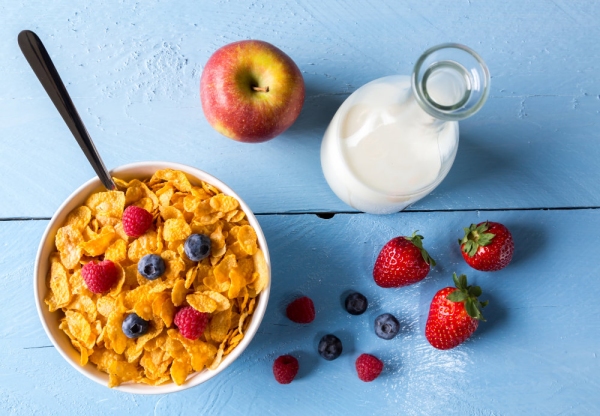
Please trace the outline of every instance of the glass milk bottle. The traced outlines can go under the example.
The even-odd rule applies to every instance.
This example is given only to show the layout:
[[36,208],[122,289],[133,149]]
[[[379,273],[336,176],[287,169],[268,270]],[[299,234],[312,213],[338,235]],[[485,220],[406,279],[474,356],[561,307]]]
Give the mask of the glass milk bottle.
[[368,83],[357,90],[340,106],[324,135],[321,148],[321,164],[327,182],[338,197],[350,206],[367,213],[384,214],[398,212],[427,195],[442,181],[449,171],[457,153],[459,134],[458,121],[474,114],[482,107],[488,95],[490,79],[487,67],[477,53],[462,45],[449,43],[436,46],[426,51],[415,64],[412,77],[399,75],[384,77]]

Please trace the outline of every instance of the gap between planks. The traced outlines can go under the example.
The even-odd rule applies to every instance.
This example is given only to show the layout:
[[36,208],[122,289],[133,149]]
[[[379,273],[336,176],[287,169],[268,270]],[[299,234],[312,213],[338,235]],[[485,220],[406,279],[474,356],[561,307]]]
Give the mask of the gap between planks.
[[[506,211],[562,211],[585,210],[593,210],[600,209],[600,206],[585,206],[583,207],[551,207],[547,208],[541,207],[517,208],[476,208],[454,209],[427,209],[415,210],[411,209],[399,212],[412,213],[432,213],[463,212],[491,212],[495,211],[499,212]],[[296,212],[268,212],[254,213],[255,216],[310,215],[325,216],[333,216],[338,214],[355,215],[364,215],[364,212],[354,211],[300,211]],[[0,218],[0,222],[19,221],[49,221],[52,217],[8,217],[4,218]]]

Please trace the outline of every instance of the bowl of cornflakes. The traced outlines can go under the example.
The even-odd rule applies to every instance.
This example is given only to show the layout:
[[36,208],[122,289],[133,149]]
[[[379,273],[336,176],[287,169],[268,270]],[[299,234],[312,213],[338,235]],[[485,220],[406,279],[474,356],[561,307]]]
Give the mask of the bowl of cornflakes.
[[[258,222],[250,209],[232,189],[211,175],[193,167],[168,162],[143,162],[121,166],[111,172],[118,189],[107,192],[96,177],[80,187],[61,205],[50,221],[40,243],[34,269],[34,290],[38,312],[45,331],[60,354],[78,371],[97,383],[125,392],[141,394],[164,394],[178,391],[201,384],[221,372],[243,352],[257,331],[266,309],[270,290],[271,270],[266,240]],[[123,215],[126,210],[143,212],[149,224],[143,233],[132,236],[130,220]],[[188,322],[177,316],[185,308],[187,316],[201,317],[201,327],[194,321],[191,325],[197,333],[191,337],[184,329]],[[198,257],[189,250],[196,250],[198,241],[204,242],[202,257]],[[103,289],[91,280],[96,278],[109,285]],[[150,259],[154,268],[147,269]]]

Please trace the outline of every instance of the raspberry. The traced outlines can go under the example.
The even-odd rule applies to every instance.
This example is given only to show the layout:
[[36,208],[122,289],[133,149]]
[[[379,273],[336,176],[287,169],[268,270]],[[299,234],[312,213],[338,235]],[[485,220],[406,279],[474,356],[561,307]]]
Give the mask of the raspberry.
[[291,383],[297,374],[299,369],[299,365],[298,360],[294,357],[290,355],[284,355],[279,357],[274,361],[273,368],[273,373],[276,380],[278,382],[281,384],[287,384]]
[[297,323],[306,324],[312,322],[315,318],[315,310],[313,302],[310,298],[305,296],[295,300],[289,304],[286,310],[286,314],[288,318],[292,321]]
[[365,382],[370,382],[374,380],[379,376],[382,371],[384,366],[383,362],[374,356],[369,354],[361,354],[357,359],[355,364],[357,372],[359,379]]
[[145,233],[149,229],[152,224],[153,216],[149,212],[142,208],[132,205],[124,210],[122,217],[123,228],[126,234],[131,237],[139,237]]
[[119,275],[119,271],[113,262],[109,260],[105,260],[96,264],[93,260],[83,266],[81,270],[81,273],[86,285],[91,292],[99,294],[108,291],[118,279]]
[[174,323],[179,329],[180,334],[187,339],[194,340],[198,339],[203,333],[208,323],[210,314],[199,312],[190,306],[186,306],[179,309],[174,318]]

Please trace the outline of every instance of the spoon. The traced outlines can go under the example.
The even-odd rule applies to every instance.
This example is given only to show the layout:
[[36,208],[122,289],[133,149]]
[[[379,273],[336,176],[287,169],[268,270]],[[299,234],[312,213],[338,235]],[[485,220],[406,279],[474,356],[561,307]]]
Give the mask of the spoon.
[[18,43],[21,50],[31,67],[73,135],[106,189],[115,190],[116,186],[104,164],[67,91],[56,69],[43,44],[37,35],[29,30],[22,30],[18,36]]

